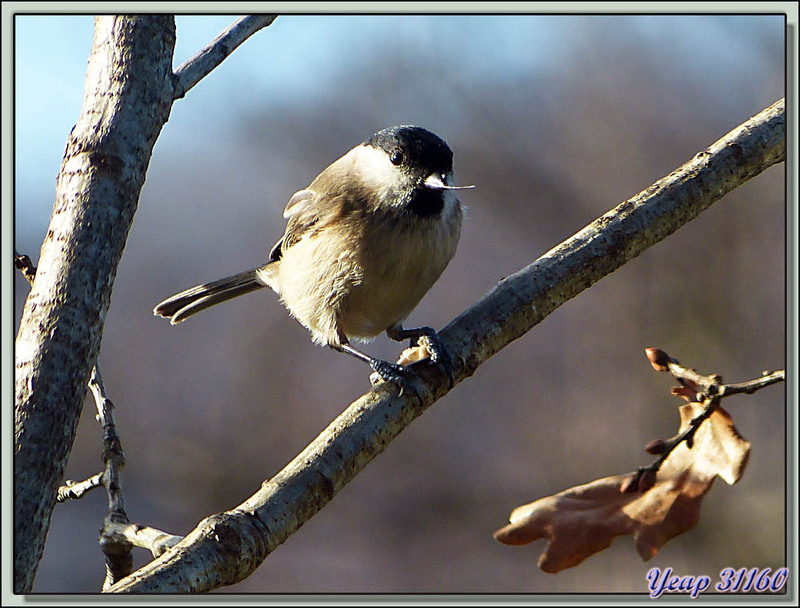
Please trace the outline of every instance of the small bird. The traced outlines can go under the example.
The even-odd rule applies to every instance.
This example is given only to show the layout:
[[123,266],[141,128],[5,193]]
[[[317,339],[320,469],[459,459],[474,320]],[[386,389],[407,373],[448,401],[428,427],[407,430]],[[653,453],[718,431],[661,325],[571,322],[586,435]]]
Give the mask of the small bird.
[[208,307],[267,286],[276,292],[289,312],[310,331],[314,342],[348,354],[368,363],[381,380],[402,383],[405,367],[369,356],[351,345],[351,340],[368,341],[384,331],[392,339],[426,347],[431,360],[445,365],[452,377],[452,360],[431,327],[403,328],[403,322],[444,271],[458,247],[464,208],[454,191],[475,186],[452,186],[452,151],[442,139],[422,127],[405,125],[383,129],[332,163],[306,187],[292,195],[282,215],[288,220],[283,237],[273,246],[265,264],[216,281],[193,287],[164,300],[154,308],[154,315],[168,318],[173,325]]

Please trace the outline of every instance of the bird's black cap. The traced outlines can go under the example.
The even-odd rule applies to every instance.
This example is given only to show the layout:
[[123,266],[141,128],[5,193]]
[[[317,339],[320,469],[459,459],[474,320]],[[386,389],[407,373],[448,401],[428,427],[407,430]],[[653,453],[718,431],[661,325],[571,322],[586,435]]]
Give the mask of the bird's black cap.
[[384,129],[376,133],[365,143],[376,148],[382,149],[391,156],[398,151],[404,156],[398,164],[402,164],[410,168],[423,168],[448,174],[452,169],[453,153],[445,141],[433,133],[421,127],[408,125],[402,125]]

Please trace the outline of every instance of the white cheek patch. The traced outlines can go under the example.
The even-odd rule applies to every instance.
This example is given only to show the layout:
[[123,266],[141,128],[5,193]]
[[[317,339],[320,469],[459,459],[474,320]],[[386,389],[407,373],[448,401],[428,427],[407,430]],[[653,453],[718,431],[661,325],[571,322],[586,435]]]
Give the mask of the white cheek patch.
[[353,157],[353,163],[359,167],[359,172],[364,176],[369,176],[379,181],[395,181],[398,170],[391,162],[388,155],[385,151],[366,145],[359,145],[350,152]]
[[359,145],[350,152],[355,174],[359,176],[362,182],[375,192],[380,200],[385,200],[395,188],[403,182],[406,178],[402,172],[391,162],[388,155],[385,151],[366,145]]

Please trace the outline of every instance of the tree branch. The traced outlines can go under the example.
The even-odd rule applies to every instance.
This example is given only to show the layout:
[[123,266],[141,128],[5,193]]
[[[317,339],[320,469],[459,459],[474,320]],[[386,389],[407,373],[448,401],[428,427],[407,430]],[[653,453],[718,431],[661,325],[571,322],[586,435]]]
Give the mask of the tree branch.
[[234,50],[251,36],[261,29],[268,26],[276,19],[277,15],[252,15],[243,17],[235,22],[207,46],[179,67],[175,72],[176,79],[175,94],[175,99],[181,98],[203,78],[226,59]]
[[30,285],[33,284],[36,272],[36,268],[28,255],[19,254],[15,250],[14,257],[15,268],[21,271],[21,272]]
[[468,375],[493,354],[528,331],[565,302],[669,235],[736,188],[774,164],[785,161],[785,100],[781,99],[726,135],[679,168],[607,213],[527,267],[504,279],[480,301],[457,318],[441,334],[453,353],[451,344],[475,344],[474,350],[459,347],[459,367],[463,366]]
[[[103,481],[104,473],[100,472],[80,482],[76,482],[71,480],[65,480],[64,484],[59,487],[57,491],[56,502],[62,502],[80,499],[88,492],[98,487],[103,487]],[[36,275],[36,268],[29,256],[20,254],[15,251],[15,267],[19,269],[30,285],[32,286]],[[95,378],[100,376],[96,366],[92,371],[92,378],[90,381],[90,387]],[[101,392],[105,394],[104,387]]]
[[16,378],[14,477],[15,491],[14,542],[15,553],[14,592],[30,593],[67,458],[71,450],[91,371],[95,364],[116,273],[157,136],[169,116],[173,95],[171,64],[175,39],[174,20],[168,16],[124,17],[101,16],[95,19],[95,35],[87,68],[85,96],[81,116],[69,136],[57,184],[56,201],[32,289],[26,301],[15,346]]
[[[782,99],[695,156],[692,160],[633,198],[625,201],[529,266],[502,280],[493,290],[439,332],[453,359],[456,383],[473,374],[483,362],[545,318],[559,306],[682,226],[736,187],[771,166],[785,160],[785,105]],[[414,366],[420,372],[411,390],[399,395],[392,384],[381,384],[353,403],[283,470],[246,501],[230,511],[208,517],[177,546],[108,590],[115,592],[202,592],[243,580],[283,541],[319,510],[398,435],[408,424],[448,391],[449,379],[443,369],[423,363]]]
[[[132,547],[137,546],[150,549],[155,558],[177,543],[182,537],[173,536],[152,528],[130,523],[125,510],[122,489],[122,470],[125,464],[125,458],[113,415],[114,405],[107,393],[97,363],[91,373],[89,387],[94,397],[97,410],[96,418],[104,431],[102,457],[105,467],[103,472],[96,474],[81,482],[67,480],[57,489],[56,502],[82,498],[90,490],[100,487],[106,487],[108,498],[109,510],[101,530],[99,542],[106,559],[106,575],[103,585],[104,590],[131,573],[133,568]],[[32,286],[36,275],[36,268],[28,256],[15,252],[15,265]]]
[[103,430],[103,444],[102,459],[105,466],[102,478],[102,484],[106,488],[108,499],[108,510],[100,536],[99,542],[106,559],[106,575],[103,585],[104,590],[131,573],[133,568],[132,544],[110,530],[118,525],[128,525],[129,521],[125,507],[122,489],[122,470],[126,464],[120,438],[117,432],[113,412],[115,406],[107,394],[97,363],[92,371],[89,387],[94,397],[98,413],[96,417]]
[[[80,483],[58,488],[73,443],[90,373],[94,368],[117,269],[157,137],[168,118],[173,101],[197,83],[252,34],[274,21],[274,16],[246,17],[237,21],[216,40],[173,74],[171,68],[175,39],[174,19],[167,15],[148,16],[104,16],[95,18],[95,33],[86,73],[84,102],[80,118],[70,134],[57,183],[56,201],[48,233],[40,253],[38,274],[27,256],[15,255],[15,264],[33,284],[25,305],[15,346],[16,362],[15,442],[14,593],[31,592],[55,501],[80,495],[103,482],[109,493],[109,513],[104,530],[112,524],[127,524],[118,476],[123,458],[113,424],[110,409],[103,410],[106,471]],[[118,546],[101,535],[101,543],[107,559],[109,583],[130,572],[129,547],[126,539]],[[109,406],[100,382],[92,383],[100,407]]]
[[703,375],[693,369],[684,367],[678,360],[670,356],[664,351],[658,348],[647,348],[646,354],[651,364],[657,371],[668,372],[680,383],[681,387],[674,389],[674,393],[698,401],[717,396],[722,397],[743,393],[750,394],[766,386],[785,380],[785,370],[771,371],[763,371],[761,377],[748,381],[731,384],[724,384],[721,376],[717,374]]

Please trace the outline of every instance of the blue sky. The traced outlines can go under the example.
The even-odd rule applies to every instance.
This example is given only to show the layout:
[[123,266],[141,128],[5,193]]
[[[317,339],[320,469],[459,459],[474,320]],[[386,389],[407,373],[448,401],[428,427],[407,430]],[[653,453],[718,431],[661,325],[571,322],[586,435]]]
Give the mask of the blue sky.
[[[229,103],[225,91],[245,77],[251,95],[236,97],[241,104],[303,98],[326,85],[324,79],[337,77],[337,70],[326,63],[348,47],[350,56],[368,59],[376,45],[387,36],[406,37],[409,45],[420,45],[437,36],[442,23],[434,18],[421,25],[417,17],[384,17],[291,16],[278,18],[268,29],[257,34],[232,54],[221,67],[198,85],[198,92],[212,102]],[[30,184],[55,179],[66,138],[80,111],[83,92],[83,76],[92,40],[93,20],[91,16],[34,16],[16,17],[16,68],[15,75],[17,175],[20,182]],[[559,28],[569,25],[557,17],[541,24],[536,36],[530,36],[530,26],[513,17],[461,17],[459,25],[484,35],[471,37],[470,44],[459,51],[468,54],[472,69],[479,75],[497,77],[533,60],[544,64],[548,62],[549,41]],[[175,56],[176,67],[193,55],[233,22],[235,16],[180,16],[176,18],[177,36]],[[175,109],[190,112],[189,121],[224,131],[227,127],[226,120],[208,122],[202,117],[203,107],[179,102]],[[319,66],[313,85],[307,77],[308,66]],[[503,70],[496,70],[495,60],[502,57]],[[302,18],[302,27],[294,27],[292,22]],[[497,34],[487,35],[487,22]],[[484,47],[492,44],[491,53]]]

